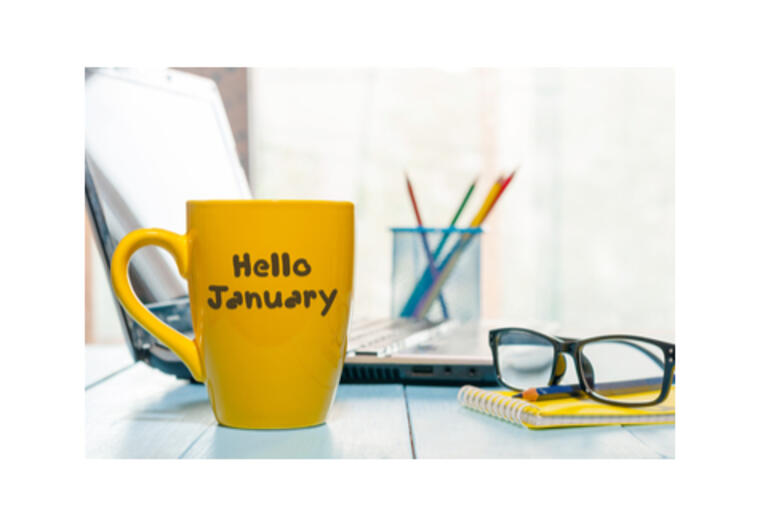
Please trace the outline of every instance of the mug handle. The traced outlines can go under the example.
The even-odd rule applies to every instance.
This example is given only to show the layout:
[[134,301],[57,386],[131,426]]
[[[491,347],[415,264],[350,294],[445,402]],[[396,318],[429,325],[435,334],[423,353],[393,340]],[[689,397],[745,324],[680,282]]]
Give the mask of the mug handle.
[[188,237],[165,230],[152,228],[135,230],[124,237],[117,246],[112,257],[111,268],[111,280],[116,296],[133,319],[163,343],[177,355],[187,367],[195,379],[200,382],[205,382],[205,374],[197,344],[160,320],[145,307],[135,295],[128,278],[128,265],[131,257],[136,250],[148,245],[156,245],[168,251],[173,257],[182,276],[186,279],[188,267]]

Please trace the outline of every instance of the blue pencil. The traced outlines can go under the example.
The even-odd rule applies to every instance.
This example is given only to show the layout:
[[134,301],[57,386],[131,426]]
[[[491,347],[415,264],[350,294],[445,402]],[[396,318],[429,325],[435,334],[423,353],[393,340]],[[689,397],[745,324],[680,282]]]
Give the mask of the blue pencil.
[[[660,389],[662,381],[661,377],[601,383],[593,386],[596,391],[603,395],[607,396],[628,394],[652,391]],[[513,395],[514,398],[522,398],[529,401],[548,400],[579,396],[585,395],[578,385],[555,385],[536,388],[530,388],[520,393]]]

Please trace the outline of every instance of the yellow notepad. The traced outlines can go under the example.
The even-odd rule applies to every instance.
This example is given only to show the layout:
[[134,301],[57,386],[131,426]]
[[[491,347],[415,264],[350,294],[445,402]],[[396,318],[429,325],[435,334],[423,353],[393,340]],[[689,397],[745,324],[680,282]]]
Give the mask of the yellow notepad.
[[[509,391],[490,391],[467,385],[461,388],[458,395],[459,402],[466,407],[531,429],[584,426],[613,425],[675,424],[675,388],[673,387],[665,401],[657,405],[646,407],[623,407],[603,404],[587,398],[566,398],[531,402],[518,398],[512,398],[517,392]],[[642,401],[642,396],[649,393],[637,393],[630,396],[636,397],[638,401]],[[647,400],[651,400],[654,396],[650,396]]]

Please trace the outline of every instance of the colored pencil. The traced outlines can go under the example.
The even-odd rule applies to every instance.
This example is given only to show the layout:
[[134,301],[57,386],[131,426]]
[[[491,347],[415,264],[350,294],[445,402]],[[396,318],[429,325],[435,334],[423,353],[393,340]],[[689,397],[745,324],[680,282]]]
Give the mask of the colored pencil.
[[[606,397],[661,390],[663,378],[659,377],[651,377],[653,378],[636,379],[612,382],[605,382],[592,385],[593,389]],[[585,396],[579,385],[554,385],[542,387],[525,389],[525,391],[513,395],[513,398],[522,398],[529,401],[561,399],[562,398]]]
[[[439,277],[433,282],[428,291],[420,300],[414,312],[414,316],[421,319],[425,316],[456,264],[459,258],[473,237],[473,234],[464,234],[439,267]],[[499,198],[517,173],[517,168],[506,179],[497,181],[491,188],[482,206],[475,216],[470,224],[471,228],[479,227],[488,216],[492,208],[497,203]]]
[[454,227],[458,219],[463,211],[466,205],[476,186],[479,177],[476,177],[465,194],[459,207],[455,213],[450,223],[449,227]]
[[[400,313],[401,317],[411,316],[419,298],[425,293],[431,283],[432,274],[428,266],[422,274]],[[475,188],[478,178],[475,178],[463,198],[450,223],[449,228],[453,228],[458,220]],[[438,260],[451,234],[451,230],[447,230],[443,235],[433,255],[434,261]]]
[[498,193],[492,202],[484,216],[480,223],[482,223],[493,208],[498,200],[501,196],[507,187],[515,177],[518,170],[518,168],[515,168],[506,179],[502,181],[501,187]]
[[[437,271],[434,259],[428,243],[422,220],[411,182],[406,172],[405,178],[409,195],[416,218],[424,249],[428,262],[429,269],[432,276],[433,280],[437,279]],[[448,319],[449,315],[447,307],[442,294],[439,295],[439,300],[444,318]]]
[[536,388],[530,388],[520,393],[513,395],[513,398],[522,398],[529,401],[548,400],[564,398],[581,396],[584,394],[578,385],[557,385],[553,386],[549,386]]

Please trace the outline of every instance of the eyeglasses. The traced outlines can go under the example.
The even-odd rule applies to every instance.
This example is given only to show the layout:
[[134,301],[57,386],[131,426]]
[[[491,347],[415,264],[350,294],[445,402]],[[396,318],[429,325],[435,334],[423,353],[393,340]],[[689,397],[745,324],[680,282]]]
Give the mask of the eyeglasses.
[[631,335],[607,335],[578,340],[570,338],[558,338],[524,328],[505,328],[490,330],[489,337],[497,378],[501,384],[515,391],[523,391],[530,388],[558,385],[566,370],[566,353],[574,360],[580,391],[597,401],[613,405],[630,406],[645,406],[657,404],[666,399],[674,382],[675,345],[654,339]]

